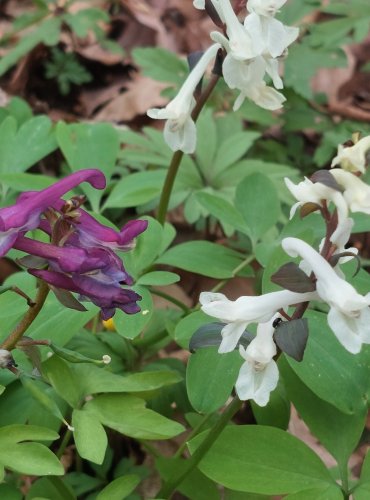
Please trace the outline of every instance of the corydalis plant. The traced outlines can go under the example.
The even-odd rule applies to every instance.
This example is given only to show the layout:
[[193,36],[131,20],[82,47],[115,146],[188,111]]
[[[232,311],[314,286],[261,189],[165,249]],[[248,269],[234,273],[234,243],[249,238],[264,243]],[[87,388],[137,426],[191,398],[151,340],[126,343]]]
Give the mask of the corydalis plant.
[[277,11],[286,1],[267,2],[260,0],[249,1],[247,6],[249,12],[243,24],[238,19],[229,0],[211,0],[203,1],[197,0],[193,2],[195,8],[212,10],[217,18],[217,24],[222,26],[223,32],[213,31],[210,36],[216,43],[207,50],[181,87],[177,96],[163,109],[149,109],[147,115],[155,119],[167,119],[163,133],[165,140],[172,150],[194,153],[196,145],[196,127],[191,115],[195,103],[194,92],[210,62],[214,59],[219,49],[223,47],[223,56],[222,71],[224,79],[229,88],[239,90],[239,95],[234,104],[234,110],[238,110],[246,97],[263,108],[273,110],[280,109],[286,98],[279,92],[266,84],[265,75],[270,76],[276,89],[283,89],[283,82],[279,75],[279,59],[286,55],[287,47],[298,37],[298,28],[287,27],[274,18]]
[[[83,182],[88,182],[97,189],[103,189],[105,185],[105,176],[98,170],[90,169],[77,172],[59,181],[48,188],[38,192],[27,192],[20,195],[15,205],[0,209],[0,229],[1,255],[5,255],[12,247],[27,253],[28,257],[20,260],[28,269],[29,273],[47,282],[59,297],[64,296],[57,292],[61,290],[78,293],[81,300],[89,300],[101,308],[103,320],[113,316],[117,307],[129,314],[137,313],[141,310],[137,303],[142,297],[128,287],[134,283],[132,277],[126,272],[123,262],[113,250],[129,250],[133,245],[133,239],[146,229],[148,222],[140,220],[131,221],[118,232],[101,224],[81,208],[84,197],[75,197],[66,202],[60,197]],[[27,232],[38,228],[49,235],[51,243],[45,243],[25,237]],[[77,302],[69,301],[69,306],[83,309]]]

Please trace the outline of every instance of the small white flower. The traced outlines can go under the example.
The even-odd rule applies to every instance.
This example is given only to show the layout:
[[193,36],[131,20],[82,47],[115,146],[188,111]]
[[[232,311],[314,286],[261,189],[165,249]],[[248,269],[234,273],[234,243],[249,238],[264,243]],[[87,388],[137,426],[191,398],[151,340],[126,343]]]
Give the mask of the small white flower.
[[287,177],[284,180],[287,187],[293,196],[298,200],[297,203],[292,206],[290,213],[290,218],[292,218],[298,208],[306,203],[314,203],[322,207],[323,201],[331,201],[336,205],[338,212],[338,218],[340,221],[345,219],[348,214],[348,209],[347,204],[342,194],[338,191],[332,188],[331,188],[320,182],[315,183],[305,177],[305,180],[296,185]]
[[277,386],[279,375],[277,364],[273,359],[277,351],[273,338],[274,329],[272,325],[273,318],[268,322],[259,324],[257,328],[257,332],[256,336],[251,342],[246,349],[239,345],[239,351],[245,362],[241,367],[235,386],[238,397],[242,400],[253,400],[260,406],[265,406],[269,400],[270,394]]
[[272,17],[264,17],[253,12],[247,16],[244,22],[244,28],[249,34],[253,42],[253,47],[256,53],[270,57],[275,58],[283,55],[289,45],[291,45],[297,38],[299,34],[299,28],[286,26],[283,23]]
[[243,296],[234,301],[229,300],[223,293],[201,292],[199,300],[202,306],[201,309],[208,315],[216,318],[222,322],[227,323],[221,331],[222,341],[218,353],[225,353],[234,350],[240,338],[247,327],[251,323],[257,323],[269,321],[279,309],[298,303],[309,301],[317,298],[316,292],[302,293],[297,293],[285,290],[265,294],[260,296]]
[[332,160],[331,167],[339,165],[345,170],[352,172],[359,171],[364,174],[367,161],[367,157],[366,156],[370,149],[370,135],[359,140],[355,145],[347,147],[339,144],[338,149],[337,156]]
[[102,358],[103,363],[106,364],[110,364],[111,362],[111,356],[107,355],[103,355]]
[[316,285],[317,293],[321,299],[329,305],[330,309],[328,315],[328,324],[341,344],[350,352],[354,354],[360,352],[362,343],[370,343],[370,311],[369,307],[370,301],[370,292],[365,297],[359,294],[354,287],[341,278],[324,258],[309,245],[305,242],[296,238],[284,238],[281,245],[288,255],[295,257],[299,255],[310,267],[313,271],[317,279]]
[[247,6],[248,12],[255,13],[261,16],[267,16],[265,17],[273,16],[277,13],[280,8],[285,4],[287,0],[248,0]]
[[217,52],[221,46],[218,44],[214,44],[204,53],[180,89],[176,97],[162,109],[152,108],[147,111],[148,116],[155,119],[167,119],[164,129],[164,137],[166,142],[173,151],[181,150],[186,153],[194,153],[196,145],[196,125],[191,117],[191,113],[195,105],[194,92],[203,75],[212,59],[216,56]]
[[334,169],[330,172],[335,178],[339,185],[344,189],[343,196],[349,208],[352,212],[362,212],[370,215],[370,186],[364,182],[354,174],[342,169]]

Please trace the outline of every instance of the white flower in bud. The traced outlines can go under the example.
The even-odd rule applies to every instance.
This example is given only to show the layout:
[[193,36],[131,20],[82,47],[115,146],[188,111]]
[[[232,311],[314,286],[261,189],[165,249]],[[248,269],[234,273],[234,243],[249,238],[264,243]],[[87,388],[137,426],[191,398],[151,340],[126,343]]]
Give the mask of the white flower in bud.
[[334,169],[330,172],[335,178],[339,185],[344,189],[343,196],[349,208],[352,212],[362,212],[370,215],[370,186],[364,182],[354,174],[342,169]]
[[108,355],[103,355],[102,358],[103,363],[106,364],[110,364],[111,362],[111,357]]
[[194,153],[196,145],[196,125],[191,117],[191,113],[195,105],[195,100],[193,96],[195,89],[202,78],[211,60],[215,58],[217,52],[221,46],[218,44],[214,44],[204,53],[183,84],[175,98],[168,103],[166,107],[162,109],[152,108],[147,111],[148,116],[155,119],[167,119],[164,129],[164,137],[166,142],[173,151],[181,150],[186,153]]
[[305,242],[296,238],[284,238],[281,245],[288,255],[294,257],[299,256],[304,259],[313,271],[317,279],[316,284],[317,293],[321,299],[329,305],[330,309],[328,315],[328,324],[341,344],[350,352],[354,354],[360,352],[362,343],[370,343],[370,292],[365,297],[359,294],[354,287],[341,278],[324,258],[309,245]]
[[339,165],[345,170],[352,172],[360,171],[361,173],[365,172],[367,161],[367,154],[370,150],[370,135],[361,139],[355,144],[347,147],[339,144],[337,155],[332,161],[331,166],[332,167]]
[[11,352],[5,349],[0,349],[0,368],[6,368],[12,364],[13,362],[13,358]]
[[277,364],[273,359],[277,352],[276,346],[273,340],[274,327],[272,326],[274,318],[280,315],[276,315],[268,322],[259,324],[257,328],[257,332],[256,336],[251,342],[246,349],[240,345],[238,350],[245,361],[241,367],[235,386],[238,397],[242,400],[253,400],[260,406],[265,406],[269,400],[270,394],[277,386],[279,375]]
[[304,293],[297,293],[286,290],[268,293],[260,296],[243,296],[234,301],[229,300],[226,296],[220,293],[202,292],[199,299],[202,311],[226,324],[221,331],[222,341],[218,353],[225,353],[234,350],[238,343],[240,338],[247,327],[251,323],[257,323],[269,321],[279,309],[287,307],[291,305],[316,299],[318,295],[314,292]]

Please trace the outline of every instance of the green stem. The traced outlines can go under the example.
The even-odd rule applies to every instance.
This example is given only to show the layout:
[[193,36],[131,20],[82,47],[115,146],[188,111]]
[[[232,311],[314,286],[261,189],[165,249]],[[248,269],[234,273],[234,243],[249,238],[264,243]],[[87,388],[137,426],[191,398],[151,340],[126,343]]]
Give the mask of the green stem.
[[168,337],[168,334],[166,330],[162,330],[158,332],[157,333],[147,337],[133,339],[132,344],[134,347],[143,350],[149,347],[150,346],[155,344]]
[[[162,191],[158,209],[157,220],[163,225],[165,221],[169,203],[173,187],[182,158],[184,154],[182,151],[175,151],[172,157]],[[202,92],[192,113],[192,120],[196,121],[205,103],[208,99],[213,90],[216,85],[220,75],[213,75],[204,91]]]
[[[236,277],[236,275],[248,265],[255,259],[255,255],[250,255],[235,268],[232,272],[232,278]],[[214,287],[213,287],[211,291],[213,292],[217,292],[221,289],[222,289],[224,285],[228,282],[230,278],[221,281]]]
[[186,305],[174,297],[162,291],[155,289],[151,288],[150,291],[153,294],[163,298],[177,306],[185,312],[183,313],[189,314],[191,311]]
[[345,499],[349,499],[350,493],[349,495],[349,491],[348,470],[347,463],[342,463],[344,464],[338,464],[339,466],[339,471],[342,484],[341,487],[342,487],[343,495]]
[[206,414],[200,422],[194,428],[189,434],[184,441],[180,446],[177,451],[173,456],[173,458],[180,458],[184,451],[187,445],[188,440],[189,441],[199,433],[202,428],[203,428],[213,415],[213,413],[208,413],[210,414]]
[[206,436],[199,446],[194,452],[190,459],[185,462],[180,474],[176,474],[169,479],[167,483],[166,482],[158,493],[156,498],[166,499],[170,499],[177,488],[199,463],[210,449],[230,420],[241,407],[242,403],[236,396],[225,410],[212,428],[211,428]]
[[61,458],[70,440],[72,435],[72,431],[69,429],[67,429],[65,433],[61,443],[56,453],[57,458]]
[[16,326],[13,330],[0,346],[2,349],[11,350],[15,347],[18,341],[19,341],[40,312],[44,304],[50,289],[46,283],[40,280],[38,290],[34,305],[30,306],[28,310],[20,322]]

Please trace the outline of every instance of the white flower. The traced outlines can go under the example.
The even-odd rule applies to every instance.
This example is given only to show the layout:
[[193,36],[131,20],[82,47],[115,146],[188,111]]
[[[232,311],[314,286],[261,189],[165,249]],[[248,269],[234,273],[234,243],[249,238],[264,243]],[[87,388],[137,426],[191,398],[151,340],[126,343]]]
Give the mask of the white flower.
[[6,368],[12,365],[13,360],[11,352],[5,349],[0,349],[0,368]]
[[347,217],[348,213],[348,209],[347,204],[342,194],[338,191],[332,188],[331,188],[320,182],[315,183],[305,177],[305,180],[296,185],[287,177],[284,180],[287,187],[291,193],[298,201],[297,203],[292,206],[290,213],[290,218],[292,218],[298,208],[306,203],[314,203],[322,207],[323,200],[331,201],[336,205],[338,212],[338,219],[341,221]]
[[331,167],[339,165],[345,170],[352,172],[359,171],[364,174],[367,161],[366,156],[370,149],[370,135],[359,140],[355,145],[348,147],[341,145],[338,146],[337,156],[332,160]]
[[256,54],[253,49],[253,43],[250,35],[239,21],[230,3],[230,0],[218,0],[218,2],[212,2],[213,4],[217,3],[217,6],[221,13],[221,17],[226,25],[226,31],[228,38],[227,39],[217,32],[212,32],[211,37],[222,44],[230,55],[235,59],[242,60],[253,58]]
[[274,16],[283,5],[285,4],[287,0],[248,0],[247,6],[248,12],[255,13],[261,16]]
[[194,153],[196,145],[196,125],[191,117],[191,113],[195,105],[195,101],[193,95],[195,90],[211,60],[216,56],[217,52],[221,46],[218,44],[214,44],[204,53],[180,89],[176,97],[162,109],[153,108],[148,110],[148,116],[155,119],[167,119],[164,129],[164,137],[166,142],[173,151],[181,150],[186,153]]
[[234,350],[242,334],[250,323],[257,323],[269,321],[279,309],[287,307],[294,304],[309,301],[317,298],[316,292],[302,293],[297,293],[285,290],[265,294],[260,296],[243,296],[234,301],[229,300],[226,296],[221,293],[201,292],[199,300],[202,306],[201,309],[208,315],[216,318],[222,322],[227,323],[221,331],[222,341],[218,353],[225,353]]
[[286,50],[288,46],[296,40],[299,34],[299,29],[295,27],[289,27],[284,25],[283,23],[272,17],[265,17],[253,12],[247,16],[244,22],[244,27],[253,41],[253,46],[256,53],[259,54],[274,58],[281,56]]
[[352,212],[362,212],[370,215],[370,186],[355,175],[345,170],[339,169],[334,169],[330,172],[335,178],[339,185],[344,189],[343,196],[349,208]]
[[204,10],[205,8],[205,0],[193,0],[193,6],[197,9]]
[[266,323],[260,323],[257,328],[257,334],[245,350],[240,344],[239,351],[245,362],[241,367],[235,386],[236,391],[240,400],[247,400],[252,399],[260,406],[264,406],[268,403],[271,391],[275,389],[278,382],[279,374],[277,365],[273,359],[277,351],[273,338],[274,329],[272,325],[273,319]]
[[354,287],[341,278],[324,258],[309,245],[305,242],[296,238],[284,238],[281,245],[288,255],[294,257],[299,256],[304,259],[314,272],[317,279],[316,286],[319,297],[330,306],[328,317],[328,324],[341,344],[350,352],[354,354],[360,352],[362,343],[370,343],[370,311],[369,307],[370,301],[370,292],[365,297],[359,294]]

